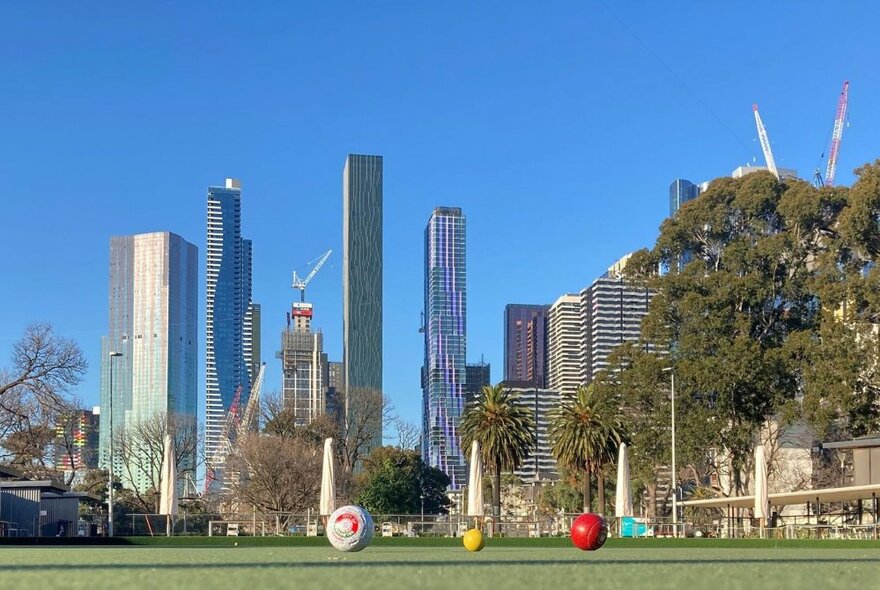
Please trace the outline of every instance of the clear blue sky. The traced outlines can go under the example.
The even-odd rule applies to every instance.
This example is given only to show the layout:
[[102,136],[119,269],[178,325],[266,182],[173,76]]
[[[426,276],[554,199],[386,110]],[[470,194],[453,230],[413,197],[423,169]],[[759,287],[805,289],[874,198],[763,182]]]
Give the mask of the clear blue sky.
[[308,291],[331,358],[341,360],[341,173],[347,152],[385,156],[385,389],[403,416],[419,422],[422,342],[417,330],[423,301],[423,231],[433,206],[462,206],[468,221],[469,357],[491,361],[494,381],[502,377],[503,308],[508,302],[550,303],[563,293],[584,288],[621,254],[652,244],[668,206],[668,185],[675,177],[709,180],[761,156],[750,107],[758,102],[780,165],[812,174],[829,134],[842,81],[851,80],[851,126],[846,130],[838,179],[849,185],[854,167],[879,157],[878,66],[877,3],[791,2],[411,2],[157,2],[137,10],[124,2],[58,2],[0,4],[4,33],[0,40],[0,176],[2,180],[0,359],[31,321],[44,320],[81,344],[92,363],[78,394],[89,406],[98,400],[101,335],[106,331],[109,236],[170,229],[198,245],[204,266],[206,187],[230,176],[243,179],[243,233],[254,240],[254,298],[263,305],[263,347],[269,390],[280,387],[280,367],[274,357],[291,300],[290,272],[332,247],[335,253]]

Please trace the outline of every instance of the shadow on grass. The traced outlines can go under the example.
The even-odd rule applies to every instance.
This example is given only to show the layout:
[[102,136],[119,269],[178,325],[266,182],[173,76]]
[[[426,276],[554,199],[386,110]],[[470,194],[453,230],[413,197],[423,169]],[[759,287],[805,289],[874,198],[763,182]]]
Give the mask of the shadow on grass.
[[421,560],[379,561],[362,561],[294,562],[285,561],[269,562],[213,563],[209,564],[189,563],[123,563],[99,564],[2,564],[2,571],[9,572],[90,570],[132,570],[153,569],[174,570],[255,568],[260,569],[280,568],[287,569],[383,568],[388,567],[454,567],[515,566],[535,567],[558,566],[587,566],[591,567],[633,565],[765,565],[818,563],[831,564],[880,563],[880,556],[874,557],[816,558],[803,559],[793,558],[741,559],[651,559],[587,560],[580,561],[566,560],[531,560],[527,561],[493,560],[472,561],[468,560],[440,561]]

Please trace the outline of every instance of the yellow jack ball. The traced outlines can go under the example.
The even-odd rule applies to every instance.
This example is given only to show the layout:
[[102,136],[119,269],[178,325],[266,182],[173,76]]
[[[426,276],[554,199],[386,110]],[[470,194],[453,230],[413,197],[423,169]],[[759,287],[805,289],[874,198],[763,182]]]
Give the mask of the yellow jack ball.
[[470,529],[463,535],[463,542],[464,546],[468,551],[477,552],[483,549],[485,545],[485,539],[482,533],[479,529]]

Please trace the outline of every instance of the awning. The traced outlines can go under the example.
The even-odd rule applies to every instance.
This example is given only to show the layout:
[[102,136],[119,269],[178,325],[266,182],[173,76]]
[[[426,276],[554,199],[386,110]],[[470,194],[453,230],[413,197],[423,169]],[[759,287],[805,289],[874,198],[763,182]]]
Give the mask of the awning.
[[[771,506],[782,506],[821,502],[822,503],[850,501],[880,497],[880,483],[867,485],[817,489],[783,493],[769,493],[769,502]],[[752,508],[755,504],[755,495],[747,496],[725,497],[707,499],[682,501],[678,504],[682,506],[710,508]]]

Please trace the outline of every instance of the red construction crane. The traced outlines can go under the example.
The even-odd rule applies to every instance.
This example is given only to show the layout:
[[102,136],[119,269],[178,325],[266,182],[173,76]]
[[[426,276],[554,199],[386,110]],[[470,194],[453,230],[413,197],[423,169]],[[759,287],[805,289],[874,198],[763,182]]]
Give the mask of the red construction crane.
[[832,186],[834,181],[838,160],[842,138],[843,130],[845,124],[848,104],[848,93],[849,81],[845,81],[840,94],[832,135],[830,150],[824,181],[824,186]]

